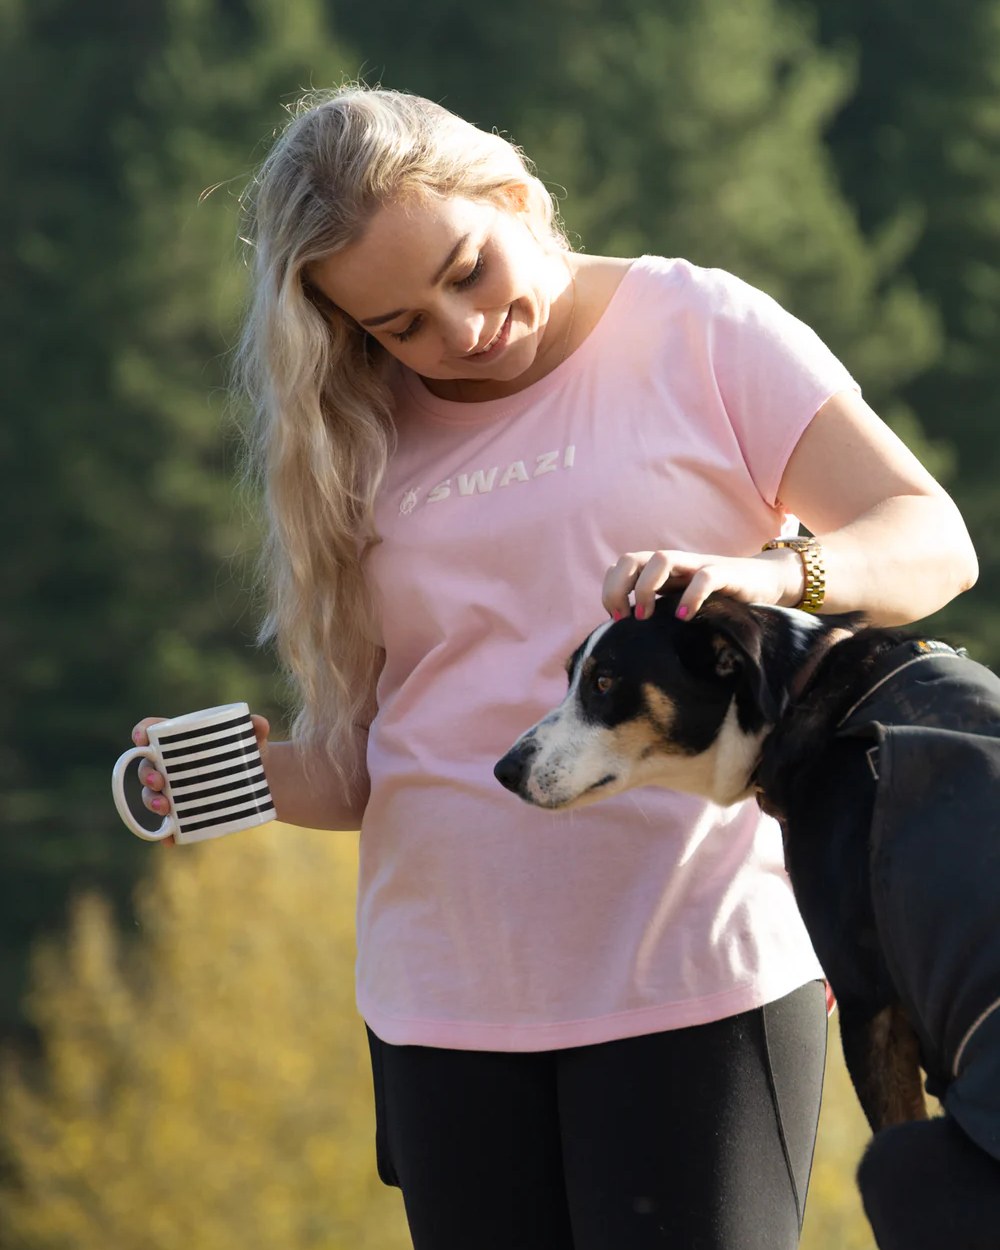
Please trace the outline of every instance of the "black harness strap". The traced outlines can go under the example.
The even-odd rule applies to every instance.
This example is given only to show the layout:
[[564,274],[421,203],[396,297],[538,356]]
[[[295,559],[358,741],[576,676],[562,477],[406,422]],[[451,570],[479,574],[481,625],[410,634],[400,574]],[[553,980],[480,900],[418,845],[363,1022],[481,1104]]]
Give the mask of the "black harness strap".
[[838,720],[837,729],[841,728],[876,692],[899,672],[913,664],[929,658],[942,657],[969,658],[965,649],[956,649],[938,639],[911,639],[893,648],[877,661],[870,675],[868,688]]

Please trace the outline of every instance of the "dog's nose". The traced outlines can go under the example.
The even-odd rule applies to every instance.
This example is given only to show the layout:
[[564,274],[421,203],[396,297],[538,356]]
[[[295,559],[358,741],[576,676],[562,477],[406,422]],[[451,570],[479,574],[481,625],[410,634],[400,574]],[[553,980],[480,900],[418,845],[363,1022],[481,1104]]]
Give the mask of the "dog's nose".
[[494,776],[507,789],[515,793],[519,792],[525,769],[525,762],[524,755],[517,748],[513,748],[496,763],[494,770]]

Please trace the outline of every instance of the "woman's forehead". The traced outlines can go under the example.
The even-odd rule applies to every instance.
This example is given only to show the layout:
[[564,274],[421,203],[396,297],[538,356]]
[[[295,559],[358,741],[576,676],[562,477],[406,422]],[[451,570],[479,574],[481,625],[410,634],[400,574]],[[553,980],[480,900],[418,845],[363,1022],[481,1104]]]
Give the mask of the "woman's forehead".
[[420,302],[417,297],[434,287],[442,275],[441,271],[460,258],[466,244],[476,246],[495,217],[497,206],[458,197],[413,196],[378,207],[358,241],[308,266],[308,279],[330,300],[358,321],[381,317],[398,306],[406,308]]

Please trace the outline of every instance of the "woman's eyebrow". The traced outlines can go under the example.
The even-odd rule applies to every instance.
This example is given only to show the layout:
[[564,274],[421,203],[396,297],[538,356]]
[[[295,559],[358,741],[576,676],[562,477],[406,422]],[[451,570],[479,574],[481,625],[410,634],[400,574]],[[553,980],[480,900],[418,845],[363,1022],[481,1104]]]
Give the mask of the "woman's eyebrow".
[[[431,279],[431,285],[437,285],[453,263],[470,238],[470,234],[466,233],[455,244],[444,261],[439,267]],[[386,323],[401,315],[408,310],[398,309],[393,312],[362,320],[360,324],[367,327],[372,327]]]

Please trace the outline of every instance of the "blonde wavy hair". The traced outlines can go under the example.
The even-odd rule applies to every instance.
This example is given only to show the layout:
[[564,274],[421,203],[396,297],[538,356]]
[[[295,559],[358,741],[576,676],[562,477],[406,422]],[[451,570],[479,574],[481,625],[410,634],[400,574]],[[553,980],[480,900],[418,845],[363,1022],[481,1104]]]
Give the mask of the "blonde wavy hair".
[[296,692],[293,738],[324,746],[345,785],[361,767],[361,735],[374,713],[374,690],[381,662],[363,570],[365,554],[377,540],[372,509],[395,440],[389,380],[392,358],[376,340],[332,305],[308,282],[308,266],[357,242],[377,208],[412,193],[500,202],[511,187],[527,187],[534,232],[559,247],[567,247],[553,200],[518,147],[496,134],[484,132],[428,99],[354,84],[331,92],[304,96],[245,192],[243,240],[251,247],[252,290],[236,360],[236,380],[250,397],[253,415],[247,442],[249,476],[263,488],[267,522],[260,568],[267,603],[259,641],[274,644]]

